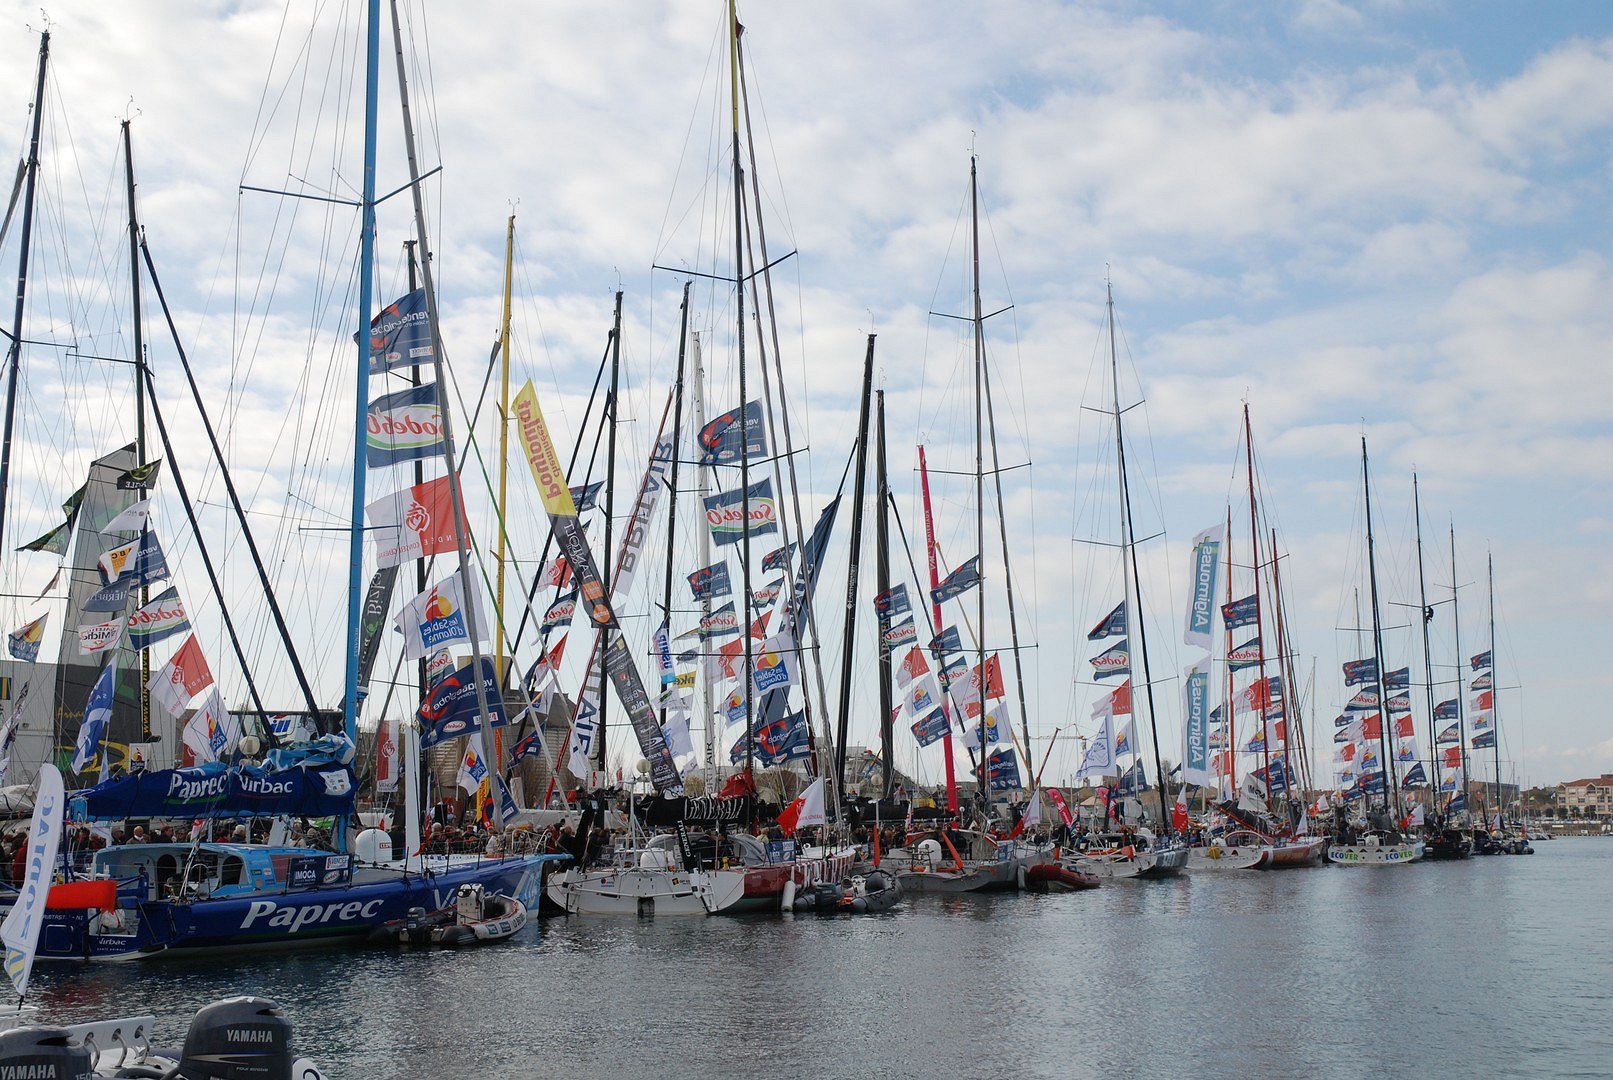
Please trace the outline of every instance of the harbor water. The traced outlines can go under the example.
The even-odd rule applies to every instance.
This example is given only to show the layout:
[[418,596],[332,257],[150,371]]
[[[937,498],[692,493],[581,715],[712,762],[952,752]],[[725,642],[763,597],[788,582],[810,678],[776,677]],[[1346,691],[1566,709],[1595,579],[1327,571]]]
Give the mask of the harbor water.
[[555,918],[532,923],[512,943],[463,952],[355,950],[37,969],[35,1000],[58,1022],[154,1012],[162,1039],[178,1044],[191,1013],[212,999],[249,991],[275,998],[295,1021],[295,1045],[337,1077],[962,1077],[1181,1076],[1209,1077],[1602,1076],[1613,1074],[1613,965],[1607,898],[1613,891],[1613,839],[1590,837],[1537,843],[1537,855],[1394,867],[1185,874],[1175,880],[1109,883],[1085,894],[910,897],[893,913],[854,919],[791,916],[637,919]]

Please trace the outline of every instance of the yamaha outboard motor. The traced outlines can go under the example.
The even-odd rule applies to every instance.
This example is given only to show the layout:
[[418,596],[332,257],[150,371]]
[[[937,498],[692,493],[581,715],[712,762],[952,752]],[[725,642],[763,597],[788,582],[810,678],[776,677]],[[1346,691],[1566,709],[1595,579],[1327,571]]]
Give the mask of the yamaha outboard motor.
[[43,1080],[77,1080],[94,1072],[94,1053],[83,1045],[71,1045],[69,1032],[59,1027],[29,1026],[0,1033],[0,1074]]
[[262,997],[238,996],[213,1003],[200,1009],[192,1021],[184,1043],[179,1074],[187,1080],[292,1080],[291,1022],[273,1001]]

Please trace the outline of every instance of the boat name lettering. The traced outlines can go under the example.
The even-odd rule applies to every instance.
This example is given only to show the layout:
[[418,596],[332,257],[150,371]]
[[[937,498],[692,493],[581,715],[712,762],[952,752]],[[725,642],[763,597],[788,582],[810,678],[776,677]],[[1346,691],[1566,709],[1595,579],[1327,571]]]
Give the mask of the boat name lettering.
[[261,918],[268,916],[266,926],[284,929],[294,935],[307,925],[331,922],[350,922],[360,918],[374,919],[384,901],[380,898],[367,901],[352,901],[302,906],[284,906],[274,901],[253,901],[241,925],[242,930],[248,929]]

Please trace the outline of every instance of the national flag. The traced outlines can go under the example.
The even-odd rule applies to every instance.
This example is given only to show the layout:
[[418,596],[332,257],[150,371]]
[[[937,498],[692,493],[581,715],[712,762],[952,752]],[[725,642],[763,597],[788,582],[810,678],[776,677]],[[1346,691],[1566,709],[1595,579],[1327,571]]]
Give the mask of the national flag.
[[935,588],[931,590],[931,596],[934,603],[939,604],[947,600],[954,598],[979,585],[981,578],[981,557],[977,555],[972,557],[955,569]]
[[366,419],[366,463],[370,469],[434,456],[441,453],[443,445],[442,416],[435,383],[413,386],[377,398],[368,404]]
[[191,625],[176,587],[170,587],[128,617],[127,628],[130,649],[137,651],[146,649],[190,628]]
[[1344,680],[1347,686],[1352,686],[1375,683],[1377,679],[1377,661],[1375,656],[1363,659],[1345,662],[1343,669]]
[[117,661],[115,655],[102,669],[89,695],[76,741],[71,766],[74,775],[81,774],[101,756],[105,738],[111,720],[116,679]]
[[1246,597],[1221,606],[1224,626],[1228,630],[1259,624],[1260,615],[1257,594]]
[[693,598],[697,600],[710,599],[731,595],[731,581],[727,564],[724,560],[695,571],[687,576]]
[[115,516],[99,531],[101,535],[123,532],[138,532],[145,528],[151,512],[152,500],[148,498],[136,501]]
[[377,568],[396,566],[417,559],[455,552],[460,549],[454,513],[452,477],[444,476],[408,487],[368,504],[365,508],[371,538],[375,541]]
[[8,636],[8,651],[13,658],[28,663],[36,662],[40,650],[46,622],[48,618],[48,613],[12,632]]
[[1116,607],[1088,632],[1087,640],[1092,641],[1101,640],[1114,636],[1123,636],[1127,633],[1126,604],[1123,599]]
[[424,288],[416,288],[380,310],[372,319],[369,335],[368,372],[373,376],[400,368],[434,364],[434,356],[429,309]]
[[193,633],[164,665],[154,673],[147,685],[152,700],[162,706],[169,715],[177,718],[195,695],[213,683],[213,677],[197,640]]
[[479,640],[485,641],[489,625],[482,609],[478,593],[474,588],[466,590],[462,575],[457,571],[409,601],[394,619],[395,628],[404,635],[404,654],[407,659],[419,659],[437,649],[460,643],[472,644],[466,612],[467,594],[470,603],[474,604]]
[[1471,657],[1470,666],[1474,672],[1484,669],[1493,668],[1493,659],[1492,650],[1486,650]]
[[778,825],[786,836],[794,836],[799,829],[826,824],[824,781],[821,777],[814,781],[778,815]]
[[1130,675],[1128,642],[1125,638],[1096,657],[1091,658],[1089,662],[1094,670],[1094,679],[1101,679],[1119,675]]

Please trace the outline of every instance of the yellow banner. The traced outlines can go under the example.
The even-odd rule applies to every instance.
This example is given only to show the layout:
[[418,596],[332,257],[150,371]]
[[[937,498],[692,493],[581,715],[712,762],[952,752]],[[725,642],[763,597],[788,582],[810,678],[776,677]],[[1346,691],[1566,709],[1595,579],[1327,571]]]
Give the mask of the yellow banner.
[[548,514],[576,518],[577,511],[538,403],[533,385],[530,379],[515,397],[513,408],[524,452],[546,510]]

